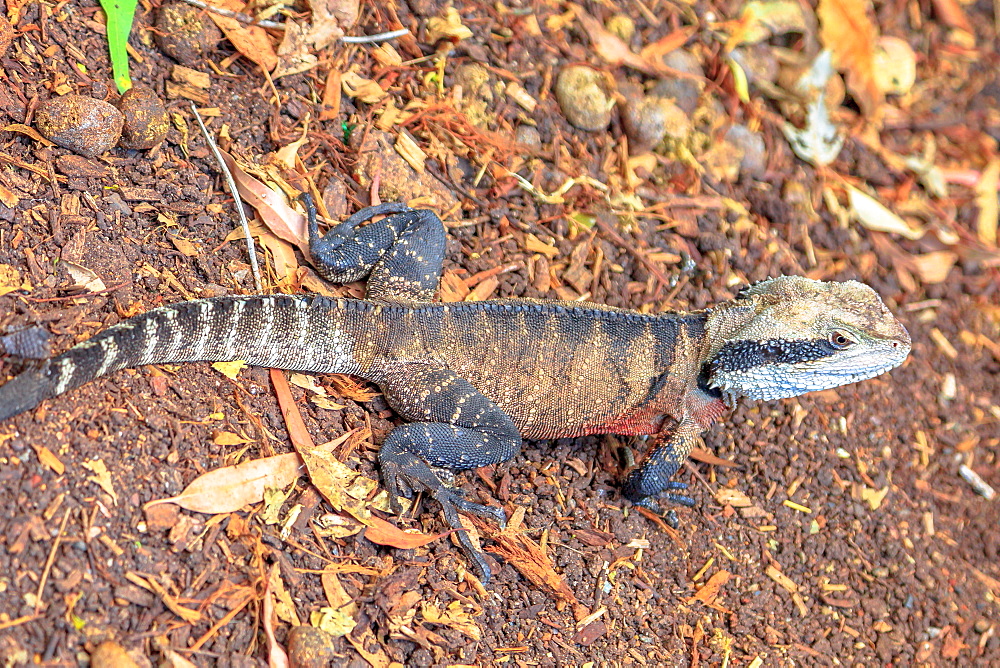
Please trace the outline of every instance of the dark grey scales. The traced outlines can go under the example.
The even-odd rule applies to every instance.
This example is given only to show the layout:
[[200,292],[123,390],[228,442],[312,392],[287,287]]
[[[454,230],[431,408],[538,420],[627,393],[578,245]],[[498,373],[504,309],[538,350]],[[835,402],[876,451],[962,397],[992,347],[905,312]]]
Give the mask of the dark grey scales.
[[[423,488],[440,503],[450,526],[461,530],[458,510],[505,521],[501,509],[472,503],[442,482],[432,467],[461,470],[507,461],[518,452],[523,438],[558,438],[600,433],[653,435],[650,453],[623,481],[623,494],[632,501],[653,508],[656,496],[689,506],[693,501],[676,493],[687,485],[669,480],[687,457],[699,434],[721,417],[736,396],[773,400],[871,378],[903,363],[910,350],[910,336],[870,287],[857,282],[821,282],[793,276],[765,280],[707,311],[648,315],[596,304],[521,299],[449,304],[433,302],[445,249],[445,229],[436,214],[392,203],[365,208],[319,238],[314,207],[309,201],[310,252],[320,273],[331,281],[350,281],[369,276],[366,300],[336,299],[317,296],[237,296],[198,300],[162,307],[122,322],[0,385],[0,421],[104,374],[137,365],[203,360],[242,360],[255,365],[302,371],[352,374],[377,384],[404,423],[394,429],[383,444],[378,458],[391,499]],[[463,529],[456,534],[484,581],[490,569]],[[358,228],[381,213],[388,217]]]

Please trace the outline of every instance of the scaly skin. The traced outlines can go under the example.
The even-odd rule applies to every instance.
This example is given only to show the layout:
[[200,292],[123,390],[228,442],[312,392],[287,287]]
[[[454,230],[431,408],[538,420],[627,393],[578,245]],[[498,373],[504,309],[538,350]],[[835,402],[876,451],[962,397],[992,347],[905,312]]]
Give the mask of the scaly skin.
[[[404,422],[389,434],[378,456],[390,498],[425,488],[439,502],[484,581],[490,570],[461,527],[458,509],[503,520],[501,509],[470,503],[441,481],[432,467],[463,470],[506,461],[518,452],[523,438],[559,438],[601,433],[653,435],[653,446],[644,463],[627,474],[622,491],[631,501],[649,506],[657,496],[689,506],[693,501],[677,494],[686,485],[670,480],[688,455],[699,434],[722,416],[734,396],[773,399],[836,386],[877,375],[902,363],[910,351],[910,337],[871,288],[857,282],[825,283],[798,277],[778,277],[747,288],[734,299],[703,312],[648,315],[594,304],[529,300],[501,300],[453,304],[431,302],[440,277],[445,241],[444,227],[434,214],[391,203],[365,209],[319,238],[314,212],[309,201],[312,258],[323,276],[338,282],[370,277],[366,300],[284,295],[214,298],[164,306],[121,323],[0,385],[0,421],[106,373],[137,365],[203,360],[244,360],[251,364],[303,371],[353,374],[377,384]],[[357,230],[357,225],[381,213],[388,217]]]

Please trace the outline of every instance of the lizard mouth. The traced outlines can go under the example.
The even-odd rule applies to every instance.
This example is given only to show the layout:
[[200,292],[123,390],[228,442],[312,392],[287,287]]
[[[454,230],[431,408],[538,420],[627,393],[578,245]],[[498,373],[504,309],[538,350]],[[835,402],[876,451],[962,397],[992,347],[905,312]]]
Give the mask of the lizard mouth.
[[[817,349],[801,348],[810,353],[797,360],[788,359],[786,351],[796,349],[777,347],[769,342],[763,353],[758,350],[739,359],[727,358],[725,348],[712,363],[708,385],[725,393],[761,400],[781,399],[858,382],[878,376],[902,364],[910,352],[909,340],[893,339],[863,345],[849,351],[833,351],[823,354]],[[754,364],[740,363],[753,358]],[[783,355],[786,359],[775,359]]]

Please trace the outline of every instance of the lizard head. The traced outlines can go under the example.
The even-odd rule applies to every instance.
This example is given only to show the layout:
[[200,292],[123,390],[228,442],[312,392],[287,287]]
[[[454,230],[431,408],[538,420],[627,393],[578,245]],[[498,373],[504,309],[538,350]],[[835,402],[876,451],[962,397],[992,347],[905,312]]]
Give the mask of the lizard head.
[[908,332],[890,312],[874,289],[857,281],[823,282],[802,277],[784,276],[763,281],[744,289],[729,306],[710,316],[710,326],[717,334],[708,370],[709,385],[731,394],[766,400],[796,396],[811,391],[827,389],[877,376],[901,364],[910,353],[911,341]]

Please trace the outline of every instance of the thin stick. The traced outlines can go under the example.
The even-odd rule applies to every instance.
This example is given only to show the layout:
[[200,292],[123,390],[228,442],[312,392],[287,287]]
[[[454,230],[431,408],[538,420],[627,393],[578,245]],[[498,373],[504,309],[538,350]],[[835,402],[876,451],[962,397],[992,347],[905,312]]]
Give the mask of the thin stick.
[[63,538],[66,525],[72,508],[67,508],[62,519],[59,530],[53,541],[51,549],[40,578],[36,596],[34,615],[37,616],[42,606],[42,597],[48,577],[57,554],[58,548]]
[[372,43],[377,43],[387,41],[410,34],[410,30],[405,28],[371,35],[351,36],[344,35],[339,39],[345,43],[355,44]]
[[193,101],[191,107],[205,138],[215,157],[220,169],[225,176],[229,190],[234,199],[235,207],[239,216],[243,231],[248,244],[248,253],[256,291],[262,293],[262,286],[253,238],[251,234],[248,221],[245,215],[238,190],[234,179],[223,159],[216,144],[207,129]]

